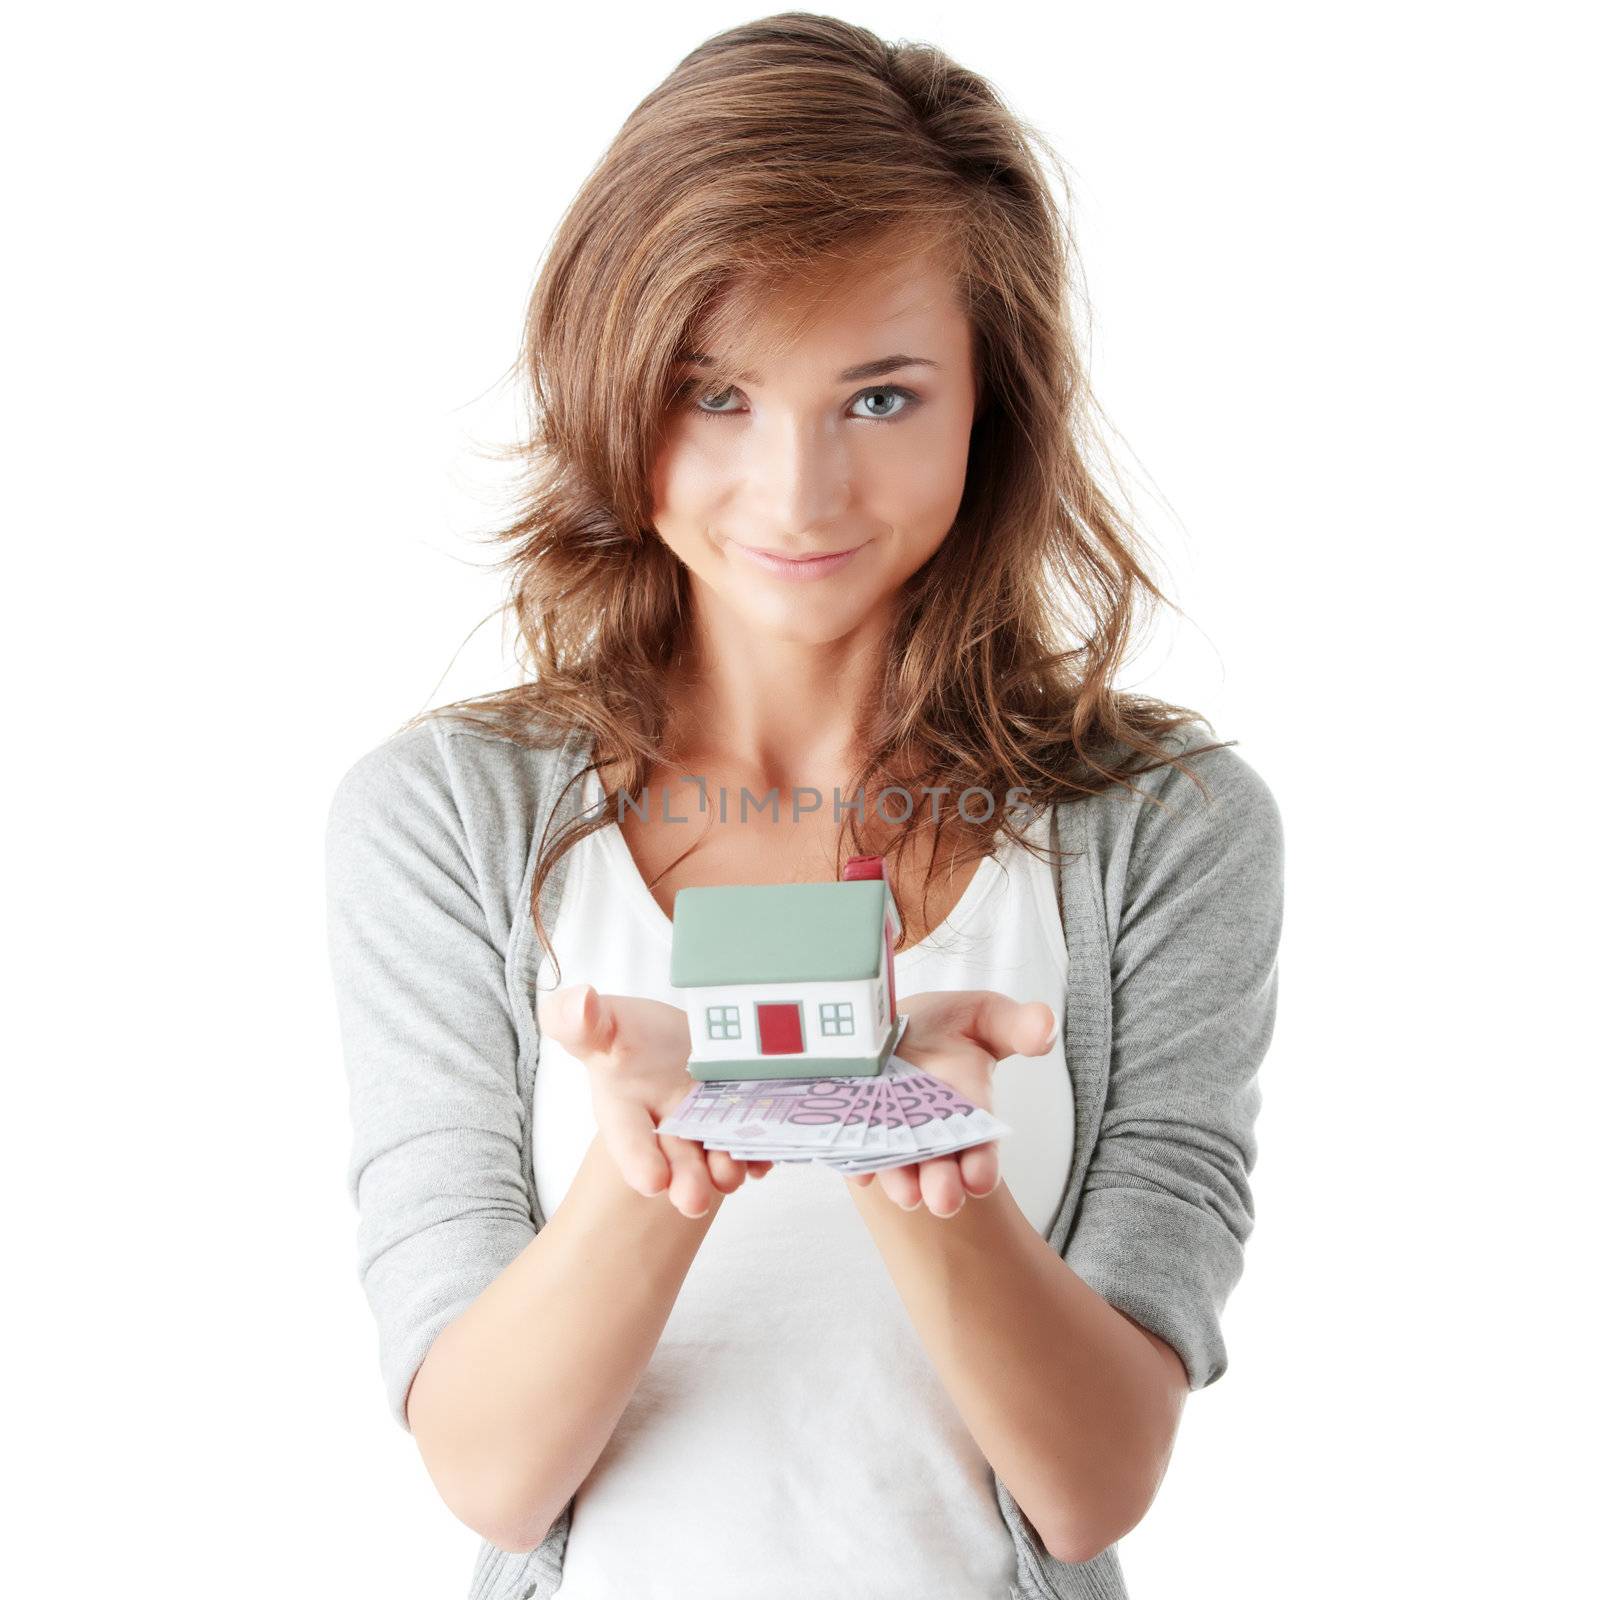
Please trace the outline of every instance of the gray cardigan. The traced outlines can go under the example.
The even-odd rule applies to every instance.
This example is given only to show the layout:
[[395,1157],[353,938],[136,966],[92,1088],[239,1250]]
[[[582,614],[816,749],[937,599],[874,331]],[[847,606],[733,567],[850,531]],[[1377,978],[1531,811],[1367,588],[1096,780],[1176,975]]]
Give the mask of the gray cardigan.
[[[377,1326],[378,1358],[391,1414],[404,1429],[407,1388],[435,1338],[515,1259],[544,1223],[532,1179],[529,1123],[540,1044],[531,991],[541,953],[528,906],[535,845],[559,802],[551,833],[579,808],[580,785],[566,783],[591,757],[587,733],[552,734],[550,749],[533,750],[453,717],[436,717],[388,739],[354,763],[335,788],[326,829],[329,946],[354,1133],[346,1184],[356,1211],[357,1271]],[[1072,852],[1058,879],[1070,967],[1064,1005],[1065,1053],[1075,1095],[1075,1157],[1048,1239],[1074,1271],[1110,1303],[1168,1342],[1186,1365],[1192,1390],[1214,1383],[1228,1365],[1219,1316],[1243,1269],[1242,1248],[1252,1229],[1258,1074],[1272,1036],[1283,890],[1283,840],[1279,810],[1265,782],[1229,747],[1195,758],[1211,800],[1170,767],[1136,780],[1160,807],[1116,790],[1054,808],[1054,844]],[[1017,1544],[1016,1596],[1125,1600],[1116,1546],[1081,1564],[1055,1561],[1003,1483],[995,1480],[996,1503]],[[485,1541],[473,1571],[468,1600],[547,1600],[559,1583],[571,1502],[536,1551],[510,1554]],[[569,854],[547,880],[541,915],[553,929]],[[1208,742],[1193,730],[1172,748]]]

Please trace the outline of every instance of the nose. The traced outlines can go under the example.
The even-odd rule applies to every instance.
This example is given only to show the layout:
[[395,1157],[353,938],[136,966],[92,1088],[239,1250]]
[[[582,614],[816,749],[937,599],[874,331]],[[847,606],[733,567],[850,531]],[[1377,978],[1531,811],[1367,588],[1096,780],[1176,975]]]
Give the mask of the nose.
[[749,445],[753,455],[748,480],[752,502],[749,508],[755,525],[763,529],[761,545],[775,549],[807,542],[807,531],[827,527],[845,514],[851,499],[851,464],[846,441],[826,426],[800,419],[783,422],[771,418]]

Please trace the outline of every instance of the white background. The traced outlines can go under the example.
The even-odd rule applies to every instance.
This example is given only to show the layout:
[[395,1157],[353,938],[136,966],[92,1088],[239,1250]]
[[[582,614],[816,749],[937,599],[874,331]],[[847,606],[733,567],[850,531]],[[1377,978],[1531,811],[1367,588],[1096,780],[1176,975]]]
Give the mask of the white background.
[[[413,712],[513,680],[485,546],[498,479],[479,454],[517,423],[510,369],[534,268],[563,207],[634,104],[698,41],[760,11],[729,7],[323,4],[30,8],[8,25],[0,108],[5,138],[5,637],[11,686],[11,1064],[3,1166],[10,1288],[3,1399],[13,1484],[0,1582],[9,1593],[332,1594],[423,1600],[462,1594],[477,1538],[451,1518],[383,1404],[343,1183],[348,1115],[323,941],[321,827],[336,777]],[[927,38],[988,77],[1068,162],[1093,318],[1093,372],[1186,619],[1165,629],[1128,681],[1206,711],[1276,790],[1291,852],[1279,1028],[1264,1080],[1257,1228],[1226,1322],[1231,1371],[1192,1400],[1160,1499],[1121,1551],[1135,1597],[1569,1594],[1593,1579],[1579,1528],[1592,1449],[1593,728],[1595,260],[1589,8],[1548,5],[856,5],[843,14],[887,36]]]

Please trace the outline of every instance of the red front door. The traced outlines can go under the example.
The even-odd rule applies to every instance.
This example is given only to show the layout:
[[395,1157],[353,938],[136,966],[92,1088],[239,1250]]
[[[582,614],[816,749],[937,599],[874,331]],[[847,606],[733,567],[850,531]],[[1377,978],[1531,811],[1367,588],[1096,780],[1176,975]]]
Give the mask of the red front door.
[[789,1054],[802,1052],[800,1003],[760,1003],[756,1007],[761,1054]]

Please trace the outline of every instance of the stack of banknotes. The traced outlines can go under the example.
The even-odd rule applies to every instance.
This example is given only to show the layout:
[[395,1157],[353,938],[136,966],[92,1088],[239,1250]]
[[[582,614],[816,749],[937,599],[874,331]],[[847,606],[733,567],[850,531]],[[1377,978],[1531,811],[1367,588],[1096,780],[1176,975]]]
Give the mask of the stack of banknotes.
[[815,1163],[852,1175],[946,1155],[1008,1134],[1013,1130],[942,1081],[891,1055],[879,1075],[860,1077],[827,1077],[697,1082],[690,1093],[659,1126],[657,1130],[728,1151],[736,1160]]

